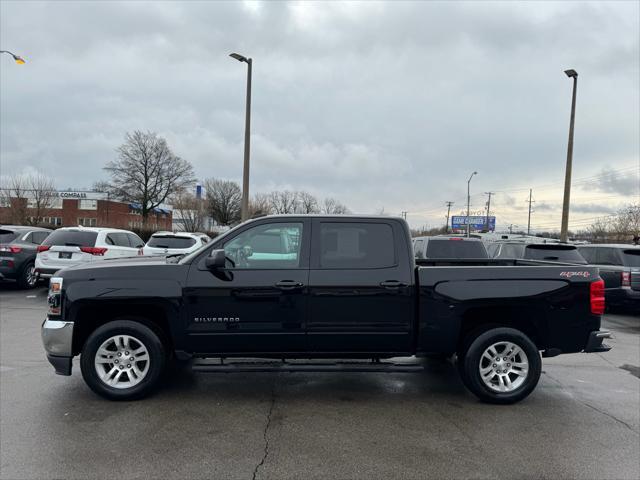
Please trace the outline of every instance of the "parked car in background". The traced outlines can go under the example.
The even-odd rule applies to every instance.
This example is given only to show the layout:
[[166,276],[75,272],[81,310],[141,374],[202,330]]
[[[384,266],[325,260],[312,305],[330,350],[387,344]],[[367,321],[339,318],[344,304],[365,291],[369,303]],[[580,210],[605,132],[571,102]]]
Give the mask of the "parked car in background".
[[576,264],[585,265],[587,263],[580,253],[575,245],[556,243],[535,243],[513,242],[508,241],[506,242],[493,242],[488,244],[487,247],[489,254],[492,258],[510,258]]
[[605,293],[607,305],[614,307],[632,307],[640,310],[640,246],[636,246],[620,244],[591,244],[578,246],[579,251],[588,263],[599,268],[600,274],[605,283]]
[[35,261],[37,253],[37,248],[47,237],[51,232],[51,230],[37,227],[21,226],[0,226],[0,280],[8,280],[15,281],[20,288],[32,288],[36,286],[37,282],[37,278],[35,274]]
[[143,248],[143,255],[163,255],[186,254],[190,253],[198,249],[207,243],[211,239],[205,234],[201,233],[179,232],[157,232],[152,235],[147,243]]
[[37,254],[35,262],[35,273],[40,278],[50,278],[56,271],[80,264],[114,258],[123,258],[141,255],[144,242],[139,236],[132,232],[120,229],[85,227],[78,226],[57,229],[48,236],[37,249]]
[[432,236],[416,237],[412,240],[415,258],[420,259],[484,259],[489,258],[484,244],[481,239],[469,237],[441,235],[443,236]]

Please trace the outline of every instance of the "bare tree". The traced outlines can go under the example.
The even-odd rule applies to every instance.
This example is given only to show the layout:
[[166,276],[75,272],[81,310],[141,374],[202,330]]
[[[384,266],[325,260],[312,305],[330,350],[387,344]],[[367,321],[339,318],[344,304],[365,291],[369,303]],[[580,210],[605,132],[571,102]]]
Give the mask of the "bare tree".
[[209,214],[218,224],[226,226],[239,221],[241,217],[241,204],[242,192],[240,187],[236,182],[211,178],[204,181],[204,187],[206,192],[207,210]]
[[258,193],[251,198],[249,204],[249,216],[254,217],[262,215],[267,215],[272,212],[271,205],[270,195],[268,194]]
[[200,232],[205,230],[206,206],[204,200],[195,196],[191,193],[183,192],[174,196],[171,200],[174,210],[173,209],[174,218],[180,222],[184,231],[189,232]]
[[104,169],[110,173],[109,192],[118,198],[140,204],[143,223],[146,223],[149,213],[164,202],[172,195],[180,192],[194,182],[193,169],[189,162],[175,155],[169,147],[165,139],[152,132],[135,131],[126,134],[125,143],[117,148],[118,159],[109,162]]
[[50,215],[53,201],[57,196],[53,182],[50,178],[40,173],[28,175],[27,182],[31,191],[31,201],[28,205],[30,215],[29,220],[32,225],[37,225],[42,223],[44,217]]
[[271,208],[274,213],[279,214],[295,214],[298,206],[298,200],[296,192],[284,190],[282,191],[276,191],[271,193],[270,196]]
[[8,217],[10,223],[22,225],[37,225],[43,222],[44,217],[49,216],[52,208],[53,202],[57,195],[54,185],[50,178],[41,173],[36,173],[25,175],[15,175],[10,177],[3,183],[3,187],[0,190],[2,198],[2,203],[11,207]]
[[298,191],[297,196],[298,204],[296,213],[309,214],[320,213],[317,199],[311,194],[305,191]]
[[335,199],[329,197],[324,200],[322,208],[322,213],[327,214],[349,214],[350,210],[346,206]]
[[27,198],[28,194],[27,189],[27,183],[23,175],[15,175],[14,176],[3,178],[1,190],[0,188],[2,204],[8,207],[10,207],[6,215],[2,220],[4,222],[19,225],[23,225],[27,223]]

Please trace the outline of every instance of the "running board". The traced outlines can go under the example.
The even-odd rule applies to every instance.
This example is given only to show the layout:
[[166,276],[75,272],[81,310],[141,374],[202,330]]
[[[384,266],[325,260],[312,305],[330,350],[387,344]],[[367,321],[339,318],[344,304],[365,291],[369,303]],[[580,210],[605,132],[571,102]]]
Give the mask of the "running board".
[[287,372],[291,373],[300,372],[383,372],[403,373],[424,372],[424,365],[416,363],[398,363],[377,361],[369,362],[304,362],[278,361],[228,361],[204,362],[194,363],[192,367],[194,372],[215,373],[236,373],[259,372]]

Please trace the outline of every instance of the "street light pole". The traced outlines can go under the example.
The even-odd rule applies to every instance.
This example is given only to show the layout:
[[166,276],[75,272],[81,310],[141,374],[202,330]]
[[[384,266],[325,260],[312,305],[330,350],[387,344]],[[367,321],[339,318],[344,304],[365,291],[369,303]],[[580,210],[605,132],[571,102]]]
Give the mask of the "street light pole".
[[564,72],[569,78],[573,78],[573,88],[572,99],[569,134],[567,156],[565,176],[565,180],[563,204],[560,239],[561,242],[568,242],[568,225],[570,198],[572,167],[572,163],[574,136],[575,113],[577,84],[578,73],[574,69],[569,69]]
[[249,215],[249,182],[250,160],[250,132],[251,110],[251,92],[252,70],[252,59],[236,53],[231,53],[230,56],[239,61],[247,63],[248,68],[247,73],[246,98],[245,130],[244,145],[243,187],[242,189],[241,212],[241,220],[244,221],[248,219]]
[[466,219],[467,233],[467,237],[470,237],[470,225],[469,221],[470,215],[470,183],[473,176],[477,174],[477,171],[474,171],[469,178],[468,182],[467,195],[467,214]]
[[8,51],[4,51],[0,50],[0,53],[5,53],[11,55],[17,64],[24,64],[26,63],[24,59],[23,58]]

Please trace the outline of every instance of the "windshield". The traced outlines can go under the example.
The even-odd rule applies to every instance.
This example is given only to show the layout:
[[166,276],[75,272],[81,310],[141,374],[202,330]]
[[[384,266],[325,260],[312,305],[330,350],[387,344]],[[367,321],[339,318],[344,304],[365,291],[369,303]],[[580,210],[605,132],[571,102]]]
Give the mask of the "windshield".
[[630,267],[640,267],[640,249],[632,249],[628,250],[623,250],[623,261],[625,266]]
[[534,260],[554,261],[568,263],[574,263],[585,264],[587,263],[575,246],[552,245],[528,245],[525,250],[524,258]]
[[152,236],[147,244],[148,247],[163,248],[182,249],[186,249],[191,247],[196,244],[196,240],[190,237],[170,236]]
[[1,231],[0,229],[0,243],[9,243],[16,239],[17,235],[18,237],[18,232],[16,232],[9,230],[2,229]]
[[468,241],[457,239],[440,239],[436,240],[432,239],[428,242],[426,256],[427,258],[444,259],[459,258],[463,259],[480,258],[487,258],[488,256],[484,244],[480,241]]
[[67,230],[56,230],[49,235],[41,245],[58,246],[67,246],[90,247],[94,247],[98,233],[91,231]]

